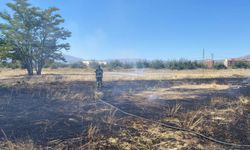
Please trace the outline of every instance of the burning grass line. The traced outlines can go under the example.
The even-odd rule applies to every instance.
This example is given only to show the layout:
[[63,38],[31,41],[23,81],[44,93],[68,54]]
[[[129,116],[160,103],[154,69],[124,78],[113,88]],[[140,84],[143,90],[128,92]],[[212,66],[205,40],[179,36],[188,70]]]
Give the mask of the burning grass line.
[[216,138],[209,137],[205,135],[192,130],[179,127],[165,124],[166,123],[163,123],[149,119],[133,114],[122,110],[119,108],[101,99],[98,99],[105,104],[110,106],[111,107],[115,108],[122,113],[126,114],[127,115],[142,119],[143,120],[144,120],[155,123],[164,127],[172,129],[181,131],[185,132],[190,133],[197,136],[198,137],[209,140],[209,141],[226,146],[241,148],[250,148],[250,145],[237,144],[233,143],[226,142],[215,139]]

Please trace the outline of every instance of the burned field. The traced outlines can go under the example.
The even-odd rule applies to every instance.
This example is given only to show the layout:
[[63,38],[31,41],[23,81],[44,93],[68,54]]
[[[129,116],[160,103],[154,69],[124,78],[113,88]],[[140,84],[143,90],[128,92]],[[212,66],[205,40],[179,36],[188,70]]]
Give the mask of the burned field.
[[[250,145],[250,89],[249,80],[244,77],[196,78],[192,79],[185,78],[175,79],[145,80],[141,77],[137,79],[129,80],[131,79],[117,80],[115,77],[111,80],[105,80],[103,89],[95,90],[95,82],[78,79],[70,79],[63,75],[49,75],[29,78],[24,76],[1,79],[0,92],[0,137],[1,139],[0,146],[7,149],[89,149],[233,149],[238,147],[230,147],[201,138],[190,133],[164,127],[157,123],[158,122],[195,131],[225,142]],[[134,116],[128,115],[103,102],[106,102]]]

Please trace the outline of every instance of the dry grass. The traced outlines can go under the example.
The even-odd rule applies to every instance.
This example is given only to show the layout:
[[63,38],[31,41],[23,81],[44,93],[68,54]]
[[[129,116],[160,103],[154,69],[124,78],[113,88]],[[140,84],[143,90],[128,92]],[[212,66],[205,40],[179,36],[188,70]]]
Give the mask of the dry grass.
[[33,150],[37,149],[32,141],[30,140],[22,142],[19,142],[15,143],[8,139],[8,138],[4,131],[1,128],[1,132],[4,136],[4,141],[2,142],[0,142],[0,146],[2,150]]
[[98,100],[102,98],[103,98],[103,93],[100,91],[95,90],[94,93],[94,100]]
[[38,147],[34,145],[35,144],[31,141],[28,141],[15,143],[11,141],[7,141],[9,140],[5,141],[4,141],[0,143],[0,146],[2,150],[37,150],[42,149]]
[[117,118],[115,117],[117,110],[115,109],[111,109],[109,112],[103,119],[104,122],[109,124],[109,129],[111,130],[112,125],[116,125],[115,124],[117,120]]
[[193,130],[196,129],[196,130],[200,130],[202,128],[197,129],[197,127],[201,127],[201,125],[204,121],[204,119],[203,115],[201,111],[197,111],[197,112],[186,113],[188,114],[184,115],[183,119],[180,120],[180,127]]
[[88,141],[89,141],[87,145],[88,145],[88,150],[92,150],[96,149],[97,139],[97,134],[99,130],[97,127],[97,126],[90,125],[88,130],[87,135]]
[[180,131],[173,131],[166,129],[154,124],[152,124],[145,127],[144,126],[144,130],[137,133],[130,132],[127,130],[122,130],[121,129],[119,138],[112,137],[109,141],[109,144],[111,144],[117,147],[116,149],[128,150],[135,149],[139,149],[164,150],[169,149],[173,150],[182,149],[189,149],[196,148],[205,149],[205,147],[200,144],[199,145],[199,140],[195,137],[190,137],[189,135],[185,135]]
[[[118,72],[113,72],[105,71],[104,76],[104,81],[121,80],[156,80],[181,79],[188,78],[192,79],[199,78],[208,78],[229,77],[243,77],[250,76],[250,69],[238,69],[216,70],[183,70],[179,71],[173,70],[160,70],[144,69],[140,71],[132,69],[128,70],[122,70]],[[60,76],[61,75],[65,81],[81,80],[84,81],[94,81],[95,79],[94,74],[94,70],[90,69],[78,69],[65,68],[61,69],[44,69],[43,73],[48,79],[49,80],[55,80],[54,75]],[[1,69],[0,72],[0,79],[9,78],[9,77],[14,78],[12,77],[18,78],[22,77],[26,75],[26,71],[25,70],[15,69],[16,70],[10,69]]]
[[198,95],[200,94],[204,94],[208,93],[212,91],[219,90],[226,90],[228,89],[237,87],[237,86],[229,84],[220,84],[214,82],[205,84],[204,83],[200,84],[191,84],[183,83],[176,85],[174,85],[168,88],[157,87],[139,92],[131,94],[129,95],[136,97],[135,99],[139,99],[143,101],[147,100],[152,101],[158,99],[177,100],[184,99],[182,100],[193,99],[197,99],[198,101]]
[[194,89],[207,90],[211,89],[216,90],[225,90],[233,87],[235,86],[230,85],[226,85],[214,83],[210,83],[211,84],[188,84],[178,85],[171,88],[176,89]]
[[139,99],[143,101],[147,100],[151,101],[159,99],[179,100],[182,99],[184,100],[189,99],[193,99],[197,98],[197,94],[201,93],[201,91],[180,91],[170,88],[156,88],[153,90],[146,90],[139,93],[136,93],[132,96],[137,97],[134,99]]
[[172,117],[176,117],[177,115],[177,114],[182,107],[181,104],[174,104],[176,105],[172,107],[168,106],[167,109],[167,116]]
[[250,104],[250,98],[249,97],[241,96],[239,98],[239,104],[243,105],[244,106],[249,106]]

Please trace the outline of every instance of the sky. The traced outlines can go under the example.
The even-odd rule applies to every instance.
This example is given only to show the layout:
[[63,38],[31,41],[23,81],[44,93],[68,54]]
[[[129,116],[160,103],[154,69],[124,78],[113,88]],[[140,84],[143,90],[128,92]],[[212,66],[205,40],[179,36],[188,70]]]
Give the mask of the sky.
[[[197,60],[202,59],[202,50],[205,49],[205,57],[210,59],[212,52],[215,59],[221,59],[238,57],[250,54],[250,0],[30,0],[30,3],[43,8],[54,6],[61,8],[59,12],[65,20],[64,26],[72,32],[72,37],[66,41],[70,43],[71,48],[66,54],[86,59],[96,59],[96,60],[136,58],[145,59],[162,59],[169,60],[185,58],[186,59]],[[13,0],[0,0],[0,11],[9,11],[5,4]]]

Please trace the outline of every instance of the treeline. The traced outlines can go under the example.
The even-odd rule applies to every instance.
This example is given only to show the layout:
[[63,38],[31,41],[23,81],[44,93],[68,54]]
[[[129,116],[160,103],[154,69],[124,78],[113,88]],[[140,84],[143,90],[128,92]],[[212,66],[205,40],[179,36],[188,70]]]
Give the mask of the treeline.
[[[141,69],[143,68],[160,69],[183,70],[202,69],[207,69],[208,67],[201,62],[197,61],[186,60],[182,59],[184,60],[174,60],[170,61],[156,60],[148,61],[150,60],[139,60],[135,62],[125,62],[118,60],[116,60],[108,61],[106,65],[102,64],[101,65],[102,67],[108,69],[108,70],[129,69],[136,68]],[[85,69],[90,68],[95,69],[99,65],[98,61],[93,61],[88,64],[90,65],[83,64],[82,62],[72,63],[70,64],[58,62],[47,62],[44,67],[45,68],[57,69],[60,68],[76,68]],[[6,62],[0,62],[0,67],[3,68],[10,68],[14,69],[19,68],[24,68],[19,61],[8,62],[4,61]],[[229,68],[237,69],[242,68],[246,68],[244,69],[250,68],[250,63],[244,62],[236,62]],[[226,69],[226,68],[223,63],[215,63],[213,69]]]
[[[108,62],[106,66],[108,69],[121,69],[142,68],[161,69],[181,70],[203,69],[207,69],[209,68],[207,65],[200,61],[194,61],[182,59],[178,60],[170,60],[166,61],[160,60],[151,60],[153,61],[145,60],[141,60],[137,61],[134,63],[124,62],[117,60],[112,61]],[[250,64],[249,62],[239,61],[240,62],[236,62],[230,67],[228,68],[239,69],[246,69],[250,68]],[[215,63],[211,69],[227,69],[225,65],[221,62],[215,62]]]
[[170,69],[175,70],[192,69],[205,68],[205,66],[197,61],[181,60],[166,61],[160,60],[151,60],[153,61],[145,60],[140,60],[133,63],[127,62],[122,62],[118,60],[113,60],[115,61],[111,61],[107,64],[107,68],[112,69],[118,69],[122,68],[126,69],[137,68],[144,68],[161,69]]
[[250,68],[250,62],[238,61],[240,62],[235,62],[232,66],[232,68],[236,69],[239,68],[244,68],[245,69]]

